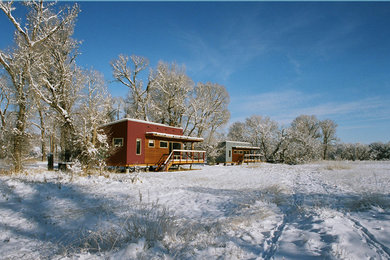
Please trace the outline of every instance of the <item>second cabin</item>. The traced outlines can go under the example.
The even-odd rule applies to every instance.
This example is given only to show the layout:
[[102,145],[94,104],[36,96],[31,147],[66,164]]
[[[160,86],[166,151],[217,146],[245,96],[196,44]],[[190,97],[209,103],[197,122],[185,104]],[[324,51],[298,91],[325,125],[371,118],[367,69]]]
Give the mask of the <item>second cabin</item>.
[[226,164],[230,163],[233,164],[237,164],[253,162],[261,162],[260,154],[256,153],[260,150],[260,147],[254,147],[251,143],[247,142],[229,141],[225,141],[218,144],[219,155],[216,160],[217,163],[222,163]]
[[[126,118],[124,119],[109,123],[102,127],[107,134],[110,141],[114,149],[112,154],[107,161],[107,165],[112,166],[121,166],[126,168],[140,166],[153,167],[156,171],[161,170],[167,171],[171,166],[175,165],[201,163],[205,163],[205,151],[194,150],[194,143],[202,142],[203,138],[192,137],[183,135],[183,129],[179,127],[174,127],[156,123],[134,119]],[[185,145],[192,148],[190,149],[185,149]]]

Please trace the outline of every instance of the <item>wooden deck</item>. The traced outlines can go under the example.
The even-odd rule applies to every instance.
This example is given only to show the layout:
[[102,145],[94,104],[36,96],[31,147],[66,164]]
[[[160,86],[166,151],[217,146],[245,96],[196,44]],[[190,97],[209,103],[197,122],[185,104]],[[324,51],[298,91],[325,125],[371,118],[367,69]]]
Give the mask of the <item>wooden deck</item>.
[[260,157],[262,156],[259,154],[245,154],[243,158],[243,163],[249,163],[262,162]]
[[170,167],[174,165],[195,164],[200,164],[205,163],[205,151],[195,150],[173,150],[170,154],[165,157],[162,157],[162,158],[158,164],[156,171],[168,171]]

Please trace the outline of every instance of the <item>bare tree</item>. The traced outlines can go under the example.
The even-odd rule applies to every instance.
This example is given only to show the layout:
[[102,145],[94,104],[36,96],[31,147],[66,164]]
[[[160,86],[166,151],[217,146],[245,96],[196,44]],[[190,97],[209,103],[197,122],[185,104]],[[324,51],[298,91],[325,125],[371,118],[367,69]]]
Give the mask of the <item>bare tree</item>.
[[64,24],[53,34],[45,41],[44,49],[41,49],[38,66],[34,66],[34,73],[39,76],[35,79],[36,81],[32,86],[35,94],[56,112],[61,123],[61,135],[60,142],[62,153],[62,159],[68,161],[75,147],[73,143],[75,136],[75,128],[72,116],[72,108],[75,103],[82,85],[81,79],[82,71],[75,65],[75,60],[78,54],[78,42],[71,38],[74,30],[75,20],[79,11],[77,5],[68,16],[68,22]]
[[33,95],[34,105],[34,107],[38,116],[39,123],[37,123],[33,121],[31,123],[35,126],[40,130],[40,140],[41,152],[42,158],[41,156],[42,161],[44,161],[46,157],[47,151],[47,144],[46,146],[47,140],[47,125],[46,121],[47,121],[48,106],[42,102],[40,98],[36,95]]
[[2,133],[6,127],[7,121],[7,115],[9,111],[8,110],[10,106],[11,93],[6,80],[4,76],[0,77],[0,120],[1,126],[0,124],[0,129]]
[[247,137],[245,135],[245,123],[239,122],[234,122],[229,128],[229,130],[227,136],[229,140],[236,141],[247,141]]
[[180,67],[174,63],[170,65],[163,62],[159,62],[154,77],[151,90],[151,116],[155,121],[172,126],[181,126],[188,107],[188,101],[190,92],[193,90],[193,82],[185,73],[184,67]]
[[13,91],[15,98],[15,103],[17,114],[16,123],[13,135],[14,137],[13,158],[14,167],[16,171],[22,170],[22,152],[26,137],[26,133],[27,115],[29,103],[29,93],[32,86],[38,87],[36,79],[34,78],[37,74],[33,72],[40,60],[42,50],[44,50],[48,39],[74,19],[77,14],[77,8],[68,11],[62,10],[57,13],[50,12],[52,4],[45,5],[43,2],[30,1],[24,3],[29,10],[25,25],[20,24],[13,14],[14,9],[13,2],[0,2],[0,8],[14,26],[15,30],[16,47],[14,51],[7,53],[0,51],[0,62],[11,79]]
[[8,82],[4,76],[1,76],[0,79],[0,158],[6,158],[8,149],[7,148],[9,141],[9,135],[8,122],[10,119],[10,113],[9,111],[11,99],[11,91],[8,86]]
[[195,96],[190,99],[187,110],[184,126],[184,132],[189,135],[195,135],[198,137],[202,137],[207,132],[210,140],[217,129],[228,122],[230,115],[228,108],[229,100],[229,95],[225,87],[218,84],[208,83],[204,84],[199,82],[195,88],[194,92]]
[[325,160],[328,159],[328,153],[331,148],[334,144],[335,141],[337,141],[336,132],[337,125],[333,120],[327,119],[326,120],[320,121],[319,124],[321,130],[322,138],[323,159]]
[[153,80],[150,72],[148,80],[145,87],[143,82],[140,78],[142,73],[148,68],[149,62],[146,58],[134,55],[130,56],[123,55],[119,55],[117,59],[112,61],[111,64],[113,71],[113,75],[116,80],[124,85],[129,88],[129,95],[128,100],[129,106],[127,110],[128,116],[138,119],[148,120],[148,107],[150,100],[150,88]]
[[22,168],[22,159],[23,145],[27,139],[26,128],[27,121],[28,99],[29,86],[28,81],[28,72],[31,62],[28,48],[20,44],[13,53],[5,54],[4,52],[0,52],[0,62],[11,80],[12,86],[11,90],[14,97],[13,105],[15,106],[16,116],[15,125],[11,134],[12,138],[12,161],[16,171],[20,171]]
[[108,153],[108,146],[105,133],[99,127],[103,124],[108,122],[109,116],[107,113],[108,107],[111,101],[103,75],[96,71],[91,70],[83,72],[84,80],[84,86],[81,97],[78,101],[79,104],[75,118],[78,138],[77,139],[79,151],[78,159],[87,170],[92,168],[95,166],[104,166],[105,153]]
[[125,102],[123,98],[121,97],[111,97],[109,105],[105,108],[107,109],[106,114],[109,118],[109,121],[112,121],[119,120],[125,111]]
[[319,158],[320,153],[321,149],[321,143],[319,139],[321,136],[320,130],[319,121],[314,115],[301,115],[294,119],[291,125],[287,132],[288,137],[287,138],[288,145],[286,150],[284,154],[286,162],[291,163],[300,163]]
[[283,143],[285,140],[285,136],[283,130],[279,127],[278,123],[272,120],[268,117],[264,117],[257,115],[247,118],[245,122],[245,126],[246,140],[250,141],[253,144],[260,147],[260,152],[264,157],[266,161],[275,161],[279,154]]

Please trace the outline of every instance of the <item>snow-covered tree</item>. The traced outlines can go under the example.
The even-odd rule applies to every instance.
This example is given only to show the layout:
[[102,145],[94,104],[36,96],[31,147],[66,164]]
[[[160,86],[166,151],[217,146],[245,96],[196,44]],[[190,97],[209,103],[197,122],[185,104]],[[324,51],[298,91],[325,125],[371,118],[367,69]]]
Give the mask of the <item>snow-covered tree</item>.
[[260,147],[260,152],[266,161],[275,161],[279,156],[280,150],[285,139],[284,137],[283,130],[279,126],[277,122],[272,120],[268,117],[263,117],[258,115],[254,115],[246,119],[245,124],[247,140],[253,144]]
[[33,95],[33,103],[34,101],[33,107],[36,112],[38,118],[37,119],[38,122],[35,122],[35,119],[30,122],[39,129],[40,133],[40,139],[41,157],[42,161],[44,161],[46,157],[47,153],[47,144],[48,134],[47,136],[48,128],[47,130],[48,125],[47,123],[48,119],[49,107],[37,96],[39,95]]
[[59,30],[65,26],[73,20],[77,14],[77,7],[67,11],[63,10],[57,13],[51,12],[52,2],[47,5],[42,2],[30,1],[22,3],[28,8],[27,17],[22,25],[19,18],[15,18],[13,14],[15,7],[12,2],[4,2],[0,1],[0,8],[15,28],[15,46],[13,50],[8,52],[0,51],[0,63],[10,78],[12,83],[12,90],[15,102],[14,103],[17,112],[15,125],[13,133],[13,150],[12,154],[14,167],[16,171],[22,170],[22,157],[23,147],[26,142],[26,137],[27,119],[31,98],[29,93],[32,87],[38,88],[39,82],[35,77],[39,74],[34,70],[42,65],[39,63],[42,61],[41,56],[42,51],[46,49],[48,39],[57,34]]
[[11,123],[15,124],[9,127],[13,130],[9,134],[12,152],[11,151],[12,162],[16,171],[20,171],[22,167],[23,149],[27,139],[26,127],[27,123],[28,97],[29,88],[28,79],[28,72],[27,70],[30,65],[30,61],[27,48],[21,44],[14,50],[6,54],[5,52],[0,52],[0,63],[8,75],[12,84],[10,88],[13,98],[13,106],[15,106],[16,116],[15,121]]
[[158,122],[172,126],[182,126],[183,120],[187,112],[189,95],[193,89],[194,82],[186,75],[184,67],[181,67],[174,63],[170,64],[160,61],[154,74],[151,90],[151,107],[150,111],[153,121]]
[[227,136],[228,139],[234,141],[248,141],[247,138],[247,136],[245,136],[245,123],[241,122],[234,122],[229,128],[229,130]]
[[376,142],[369,145],[370,149],[370,159],[373,160],[390,160],[390,142],[386,143]]
[[321,146],[320,137],[321,137],[319,121],[314,115],[301,115],[294,119],[290,127],[287,131],[287,140],[288,144],[284,154],[284,159],[289,163],[300,163],[308,161],[319,158],[321,151]]
[[188,103],[187,113],[185,118],[184,129],[185,134],[190,135],[194,135],[198,137],[206,137],[206,131],[207,133],[207,137],[211,139],[216,130],[223,125],[226,124],[230,117],[230,113],[228,109],[229,99],[229,95],[225,87],[219,84],[207,83],[206,84],[200,83],[196,85],[194,92],[194,96],[191,97]]
[[87,170],[96,167],[103,167],[109,148],[106,135],[100,127],[103,124],[108,122],[109,116],[107,113],[111,100],[111,98],[102,74],[96,71],[91,70],[83,72],[84,80],[84,87],[82,91],[81,97],[78,101],[77,113],[75,115],[77,141],[78,153],[77,158]]
[[109,119],[109,121],[113,121],[118,120],[122,117],[124,112],[125,112],[125,100],[121,97],[112,97],[109,102],[108,106],[105,108],[107,109],[106,114],[108,115]]
[[126,116],[128,116],[137,119],[148,120],[148,115],[149,113],[148,108],[150,101],[150,90],[153,80],[150,72],[146,85],[141,78],[141,74],[147,70],[149,63],[148,59],[143,57],[134,55],[130,56],[120,54],[118,58],[112,61],[111,64],[113,71],[113,75],[116,80],[121,83],[129,89],[128,99],[127,100],[128,106],[126,110]]
[[197,145],[198,148],[206,151],[208,156],[208,160],[210,163],[217,154],[214,154],[219,141],[221,141],[221,134],[216,132],[219,128],[227,123],[230,117],[230,113],[228,109],[229,99],[229,95],[224,86],[212,83],[198,83],[189,97],[185,115],[184,115],[182,124],[185,135],[200,137],[204,137],[204,142]]
[[[78,54],[78,42],[71,38],[74,32],[75,20],[79,11],[76,5],[70,12],[67,17],[68,22],[64,24],[53,34],[45,41],[44,49],[40,50],[39,66],[35,66],[33,73],[39,75],[36,79],[36,83],[32,85],[35,94],[55,111],[60,122],[61,135],[60,142],[63,160],[69,160],[73,150],[75,148],[72,142],[75,141],[75,128],[72,116],[72,109],[79,95],[80,90],[82,86],[82,71],[76,65],[75,60]],[[59,23],[58,18],[53,18],[54,20],[50,23]]]
[[352,144],[350,143],[345,144],[343,143],[344,144],[339,144],[337,148],[340,155],[340,158],[344,160],[353,160],[351,161],[360,160],[369,160],[370,158],[370,149],[368,145],[357,143]]
[[0,127],[1,133],[3,132],[5,127],[6,127],[7,121],[7,116],[9,112],[11,95],[11,92],[8,86],[7,79],[3,76],[1,76],[0,79]]
[[0,79],[0,159],[5,158],[7,155],[7,151],[9,150],[7,146],[9,145],[9,137],[10,129],[8,128],[9,124],[8,123],[10,120],[10,112],[9,110],[11,102],[11,90],[9,89],[7,80],[6,80],[5,76],[1,76]]
[[327,119],[325,120],[319,122],[319,123],[321,131],[322,143],[322,148],[323,152],[322,153],[322,157],[324,160],[328,159],[328,155],[329,151],[334,145],[335,141],[337,141],[336,132],[337,125],[333,120]]

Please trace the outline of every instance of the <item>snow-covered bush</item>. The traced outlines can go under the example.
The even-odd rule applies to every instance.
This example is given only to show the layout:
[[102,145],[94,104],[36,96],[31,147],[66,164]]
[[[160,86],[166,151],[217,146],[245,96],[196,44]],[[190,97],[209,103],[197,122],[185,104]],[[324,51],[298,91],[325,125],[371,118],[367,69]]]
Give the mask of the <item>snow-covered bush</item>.
[[370,159],[375,160],[390,160],[390,142],[386,143],[385,143],[376,142],[369,145],[370,153]]

